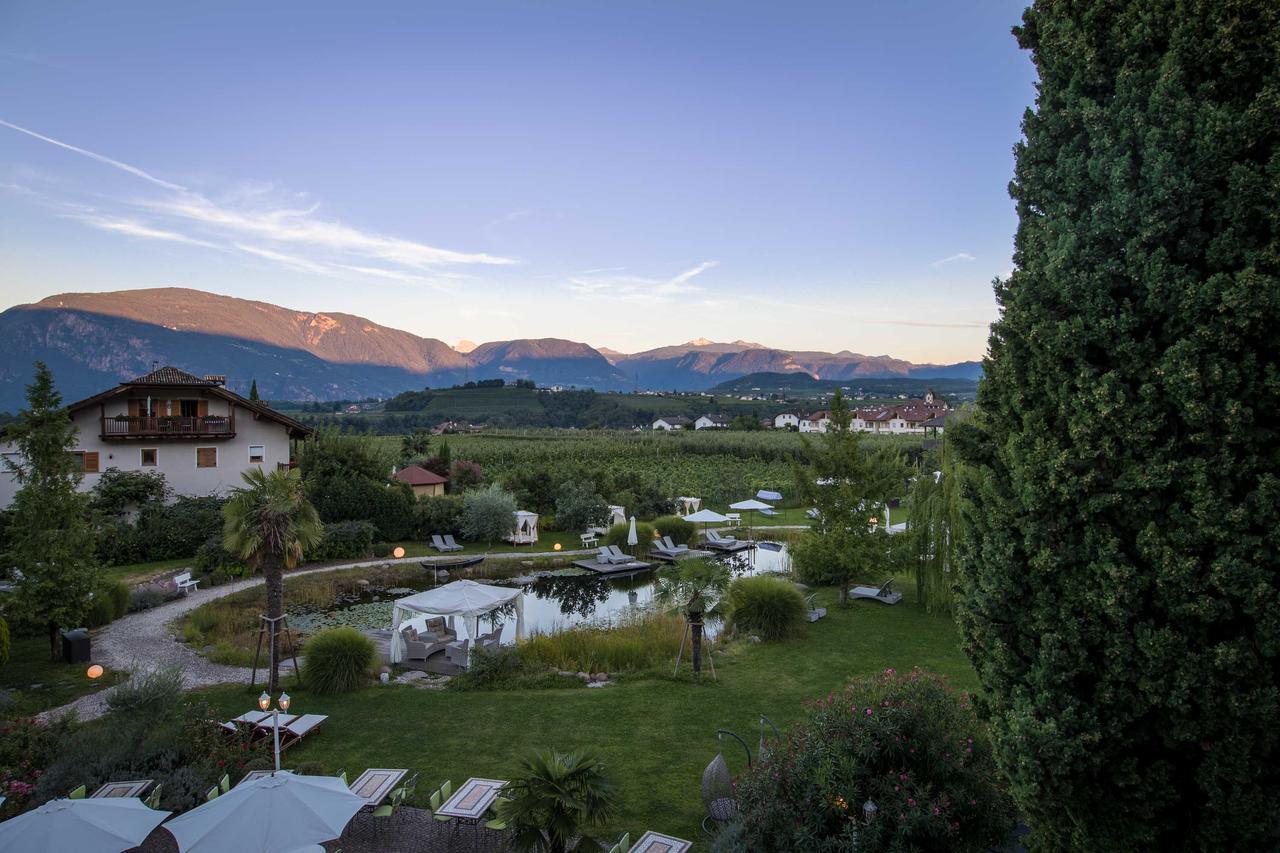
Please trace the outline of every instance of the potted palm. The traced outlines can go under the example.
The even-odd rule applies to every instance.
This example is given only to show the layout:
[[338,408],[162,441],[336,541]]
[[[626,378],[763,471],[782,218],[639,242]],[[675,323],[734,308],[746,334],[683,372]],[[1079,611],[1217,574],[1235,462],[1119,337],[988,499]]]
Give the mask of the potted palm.
[[583,753],[563,753],[553,750],[528,756],[520,763],[520,773],[508,783],[495,807],[499,817],[511,831],[513,849],[535,853],[565,853],[580,849],[591,849],[589,841],[584,848],[584,832],[598,825],[612,815],[615,808],[615,791],[598,759]]

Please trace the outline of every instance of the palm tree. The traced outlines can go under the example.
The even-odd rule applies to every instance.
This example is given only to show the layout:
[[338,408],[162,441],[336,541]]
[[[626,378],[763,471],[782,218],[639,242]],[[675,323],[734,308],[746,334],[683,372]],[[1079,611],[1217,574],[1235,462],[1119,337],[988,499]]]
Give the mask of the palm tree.
[[538,753],[522,760],[519,774],[504,787],[504,799],[498,800],[496,807],[499,816],[513,832],[513,845],[517,850],[541,853],[563,853],[577,848],[584,829],[598,825],[612,815],[615,807],[615,791],[598,759],[581,753],[563,753],[554,750]]
[[682,611],[688,622],[691,634],[691,659],[693,671],[700,674],[701,668],[703,627],[705,614],[716,615],[718,606],[731,581],[731,570],[723,562],[700,559],[688,559],[671,566],[659,574],[654,593],[654,600],[657,605],[668,610]]
[[299,472],[295,470],[278,470],[268,474],[254,467],[241,475],[247,487],[235,489],[224,507],[224,546],[264,573],[266,583],[267,615],[272,621],[271,659],[268,691],[274,694],[278,687],[279,644],[277,640],[279,620],[283,613],[283,572],[298,565],[307,549],[319,543],[323,536],[323,525],[316,510],[306,497]]

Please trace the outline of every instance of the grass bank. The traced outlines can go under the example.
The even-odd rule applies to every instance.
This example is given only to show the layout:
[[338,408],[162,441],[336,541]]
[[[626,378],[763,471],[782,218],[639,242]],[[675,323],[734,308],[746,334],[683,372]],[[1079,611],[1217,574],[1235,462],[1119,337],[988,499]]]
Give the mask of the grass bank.
[[[318,697],[285,681],[297,712],[330,714],[323,731],[289,752],[286,762],[318,761],[331,770],[345,768],[350,776],[368,767],[405,767],[420,774],[418,792],[430,791],[447,778],[459,783],[469,777],[510,778],[522,756],[538,748],[583,749],[600,755],[619,789],[620,811],[608,828],[610,834],[660,829],[703,844],[698,825],[703,813],[699,787],[703,767],[722,748],[735,773],[746,764],[737,745],[717,743],[716,728],[732,729],[755,746],[761,712],[783,727],[799,715],[804,701],[826,695],[857,674],[921,666],[944,675],[958,689],[977,689],[976,676],[959,649],[957,632],[951,620],[931,615],[916,605],[911,588],[903,588],[904,600],[896,607],[865,601],[838,608],[832,590],[820,590],[819,603],[829,608],[829,617],[809,626],[799,638],[775,644],[738,643],[715,661],[720,681],[629,680],[601,689],[555,689],[508,691],[428,691],[398,686],[377,686],[339,697]],[[250,709],[259,690],[240,685],[205,690],[208,699],[228,718]]]

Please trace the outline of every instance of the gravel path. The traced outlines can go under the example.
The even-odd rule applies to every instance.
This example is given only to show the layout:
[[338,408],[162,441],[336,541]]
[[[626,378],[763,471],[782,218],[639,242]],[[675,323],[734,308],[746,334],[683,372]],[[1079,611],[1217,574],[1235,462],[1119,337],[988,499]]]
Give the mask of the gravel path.
[[[265,583],[264,578],[258,577],[197,591],[151,609],[126,616],[95,632],[93,639],[93,661],[115,671],[136,671],[141,668],[175,666],[182,672],[184,686],[189,689],[231,682],[248,682],[252,671],[248,668],[212,663],[186,644],[176,640],[172,624],[190,611],[206,603]],[[46,719],[75,711],[82,720],[98,718],[106,711],[106,698],[115,687],[83,696],[61,707],[44,712],[39,716]],[[288,573],[286,579],[305,575],[400,563],[423,562],[445,562],[458,559],[457,555],[450,556],[371,560],[302,570]],[[557,556],[562,557],[593,553],[589,551],[561,551],[557,552],[511,553],[522,559]]]

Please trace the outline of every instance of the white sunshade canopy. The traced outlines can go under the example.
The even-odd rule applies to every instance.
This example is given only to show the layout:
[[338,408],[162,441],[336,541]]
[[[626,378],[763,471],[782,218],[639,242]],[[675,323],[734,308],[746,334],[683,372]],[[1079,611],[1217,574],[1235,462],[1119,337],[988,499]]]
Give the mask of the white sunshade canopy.
[[355,794],[337,777],[297,775],[286,770],[238,785],[226,793],[170,821],[164,826],[175,838],[182,853],[287,853],[339,837],[350,820],[365,804],[365,800]]
[[760,500],[771,501],[778,501],[782,500],[782,494],[776,491],[764,490],[763,489],[758,491],[755,497]]
[[709,509],[703,509],[692,514],[683,517],[684,520],[695,523],[723,523],[729,521],[728,517]]
[[72,851],[79,853],[118,853],[139,846],[146,838],[171,812],[149,809],[138,797],[120,798],[59,799],[50,801],[32,810],[0,823],[0,850],[33,853]]
[[459,632],[458,640],[468,638],[474,641],[479,635],[479,618],[514,601],[517,620],[516,635],[523,636],[523,594],[522,589],[483,584],[470,580],[458,580],[440,587],[397,600],[393,607],[392,635],[390,644],[391,660],[395,664],[403,658],[403,645],[400,635],[400,627],[403,622],[421,615],[447,618],[462,617],[466,632]]
[[739,510],[756,510],[773,509],[771,505],[755,499],[748,499],[730,505],[730,509]]

